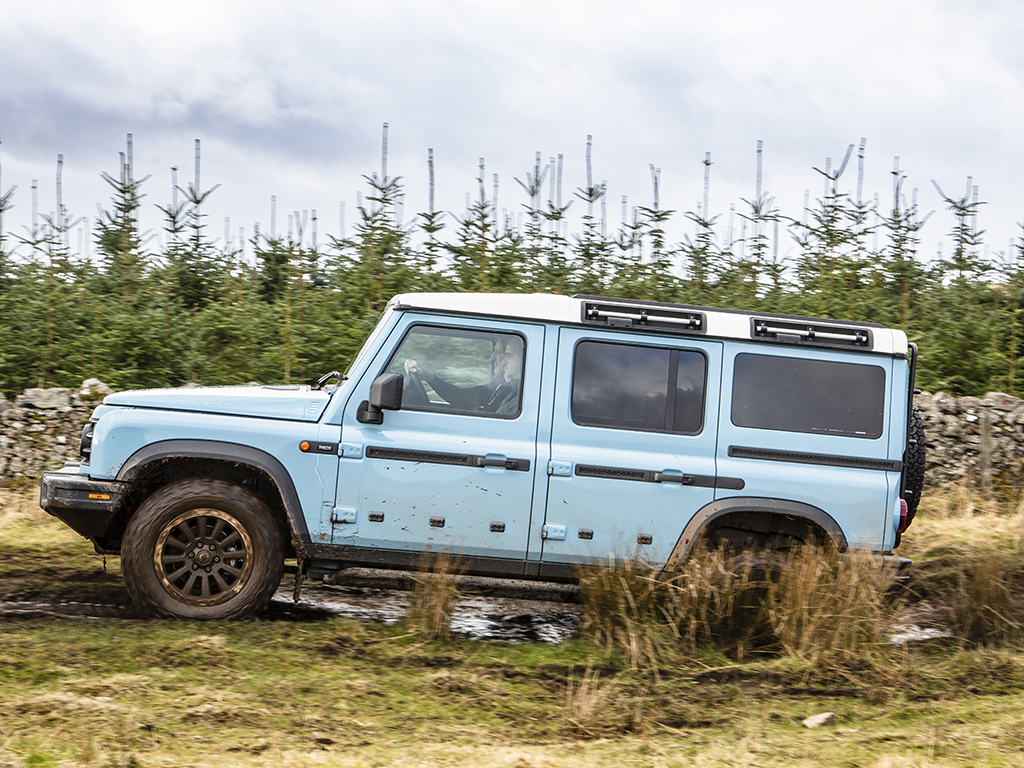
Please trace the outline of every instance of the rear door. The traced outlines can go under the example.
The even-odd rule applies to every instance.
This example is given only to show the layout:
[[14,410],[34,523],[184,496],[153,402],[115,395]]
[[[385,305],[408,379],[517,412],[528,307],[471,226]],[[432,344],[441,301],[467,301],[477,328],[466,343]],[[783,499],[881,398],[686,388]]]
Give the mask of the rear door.
[[582,564],[638,556],[651,565],[664,564],[693,512],[713,500],[716,474],[715,457],[722,349],[720,342],[623,332],[604,335],[585,328],[561,328],[559,333],[547,505],[543,535],[542,562],[546,564]]

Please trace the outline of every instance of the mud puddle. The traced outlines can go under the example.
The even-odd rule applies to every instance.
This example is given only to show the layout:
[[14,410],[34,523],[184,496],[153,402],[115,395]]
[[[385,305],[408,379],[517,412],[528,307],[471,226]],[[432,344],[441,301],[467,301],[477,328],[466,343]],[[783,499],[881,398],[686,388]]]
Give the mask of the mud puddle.
[[903,608],[890,630],[889,642],[895,645],[903,645],[909,642],[916,642],[932,639],[953,636],[947,627],[948,615],[948,610],[932,604],[926,601],[922,601]]
[[[565,641],[574,633],[582,617],[582,606],[562,602],[507,597],[461,594],[456,597],[450,626],[454,633],[475,640],[512,643],[539,642],[557,644]],[[401,621],[406,615],[409,605],[409,592],[391,589],[333,586],[315,584],[302,586],[300,603],[293,602],[291,585],[282,586],[275,595],[269,613],[283,618],[308,619],[332,615],[391,624]]]
[[[560,643],[568,639],[576,629],[582,615],[582,606],[557,600],[459,593],[453,609],[452,632],[476,640],[513,643],[535,642]],[[339,586],[308,583],[302,586],[299,603],[293,601],[293,582],[286,577],[261,619],[275,621],[316,621],[338,616],[391,624],[401,621],[409,609],[409,592],[393,588]],[[147,618],[136,610],[121,589],[112,584],[111,594],[76,600],[60,597],[39,598],[30,594],[0,598],[0,619],[78,619],[89,620],[120,619],[135,620]]]
[[69,601],[47,602],[25,601],[0,601],[0,617],[33,618],[71,618],[94,619],[123,618],[140,618],[139,614],[130,606]]

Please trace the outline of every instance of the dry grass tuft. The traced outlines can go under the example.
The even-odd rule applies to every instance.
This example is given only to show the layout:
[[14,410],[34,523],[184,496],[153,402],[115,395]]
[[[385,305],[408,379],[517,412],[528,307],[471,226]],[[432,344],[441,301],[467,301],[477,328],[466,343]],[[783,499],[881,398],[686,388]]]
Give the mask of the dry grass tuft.
[[1024,534],[1024,498],[981,498],[964,487],[950,487],[929,494],[923,498],[913,525],[905,534],[899,552],[913,558],[938,544],[955,542],[976,546],[997,546],[1001,548],[1020,549]]
[[458,559],[447,552],[425,557],[418,573],[411,577],[413,583],[408,611],[405,622],[410,629],[419,632],[425,641],[446,640],[451,637],[451,620],[461,569]]
[[660,662],[677,644],[666,614],[666,590],[658,575],[635,559],[618,566],[594,567],[581,570],[580,579],[584,610],[581,632],[591,637],[597,646],[606,652],[621,653],[632,670],[657,668]]
[[0,532],[16,524],[24,524],[35,525],[52,519],[46,512],[39,507],[39,490],[35,487],[14,489],[8,488],[0,488]]
[[790,552],[786,555],[782,573],[771,595],[771,626],[786,654],[817,663],[844,663],[866,664],[878,654],[886,655],[891,647],[888,637],[896,608],[890,596],[895,574],[882,567],[878,559],[867,553],[854,551],[837,557],[816,547],[804,547]]
[[975,645],[1019,645],[1024,638],[1024,597],[1020,594],[1024,582],[1024,563],[1019,553],[1009,553],[991,549],[974,553],[963,566],[956,570],[956,580],[946,592],[937,599],[948,608],[954,634],[965,642]]
[[599,672],[589,665],[584,671],[582,677],[578,679],[571,672],[568,676],[562,702],[562,719],[571,731],[580,735],[591,735],[596,731],[598,720],[609,704],[617,682],[616,678],[602,680]]
[[951,487],[925,497],[913,526],[907,533],[900,553],[913,558],[912,589],[915,594],[945,608],[953,634],[969,645],[1020,645],[1024,638],[1024,498],[981,498],[964,488]]
[[872,665],[875,656],[889,652],[888,631],[896,608],[888,597],[893,575],[882,568],[877,558],[859,552],[838,557],[811,546],[788,552],[752,552],[728,555],[723,552],[696,552],[673,577],[663,578],[631,562],[619,567],[587,571],[582,576],[585,616],[582,630],[604,651],[620,654],[633,670],[657,671],[659,666],[681,654],[693,658],[708,647],[739,660],[754,652],[782,653],[813,663]]

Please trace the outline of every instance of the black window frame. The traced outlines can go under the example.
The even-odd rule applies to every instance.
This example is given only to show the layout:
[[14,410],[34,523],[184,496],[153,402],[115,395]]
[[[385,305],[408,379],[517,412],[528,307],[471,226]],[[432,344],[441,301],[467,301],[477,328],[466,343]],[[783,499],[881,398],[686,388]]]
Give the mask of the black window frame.
[[[709,363],[709,357],[706,351],[698,348],[608,340],[603,338],[583,338],[576,341],[573,348],[571,366],[572,370],[569,397],[569,413],[571,421],[577,426],[596,429],[612,429],[621,431],[679,435],[684,436],[696,436],[703,433],[707,422],[707,398]],[[661,350],[669,353],[668,376],[666,380],[665,424],[674,424],[678,389],[677,385],[678,379],[679,352],[698,354],[704,361],[700,403],[700,425],[695,431],[683,431],[667,427],[659,429],[607,424],[597,424],[582,422],[577,419],[573,403],[577,380],[577,364],[579,347],[587,343],[591,343],[611,346]]]
[[521,332],[502,329],[493,329],[421,322],[414,322],[408,326],[391,354],[376,376],[387,372],[410,335],[418,329],[426,328],[448,332],[437,335],[456,336],[462,334],[470,334],[512,336],[517,337],[522,343],[521,365],[518,410],[513,414],[502,414],[456,408],[434,408],[403,404],[401,410],[422,413],[479,417],[511,421],[519,418],[523,414],[527,345],[527,339]]

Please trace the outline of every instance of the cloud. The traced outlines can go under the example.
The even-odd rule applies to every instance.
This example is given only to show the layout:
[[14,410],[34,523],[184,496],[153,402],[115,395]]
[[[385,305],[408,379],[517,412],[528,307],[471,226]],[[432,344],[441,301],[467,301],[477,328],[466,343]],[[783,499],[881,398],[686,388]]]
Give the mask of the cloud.
[[190,170],[193,138],[203,139],[205,178],[222,184],[210,214],[265,218],[270,194],[280,194],[282,205],[335,211],[343,198],[352,210],[361,175],[379,168],[381,123],[391,123],[391,171],[406,177],[409,211],[426,207],[426,147],[436,149],[439,207],[460,211],[464,192],[474,190],[478,157],[501,176],[502,205],[514,210],[524,201],[513,179],[528,170],[538,149],[545,158],[565,153],[564,197],[583,182],[585,136],[593,133],[595,176],[609,181],[609,215],[616,221],[622,193],[646,204],[652,192],[648,162],[662,168],[665,206],[691,210],[702,194],[704,152],[712,151],[712,209],[724,215],[730,202],[753,195],[756,140],[765,140],[765,184],[786,211],[797,217],[806,187],[819,194],[821,180],[810,168],[840,159],[848,144],[868,137],[865,189],[888,202],[892,156],[897,154],[928,207],[938,204],[928,178],[957,189],[971,173],[994,202],[986,212],[1008,234],[1021,206],[1016,170],[1024,160],[1016,132],[1024,116],[1022,10],[1007,0],[968,5],[940,0],[867,0],[852,7],[802,0],[771,4],[746,0],[725,6],[691,2],[520,2],[511,7],[465,0],[370,3],[311,1],[299,7],[265,2],[69,3],[40,0],[30,5],[5,1],[0,29],[0,115],[5,183],[25,184],[22,174],[50,178],[56,152],[65,153],[70,191],[77,186],[87,203],[106,198],[97,174],[114,169],[127,132],[136,134],[136,167],[166,191],[170,165]]

